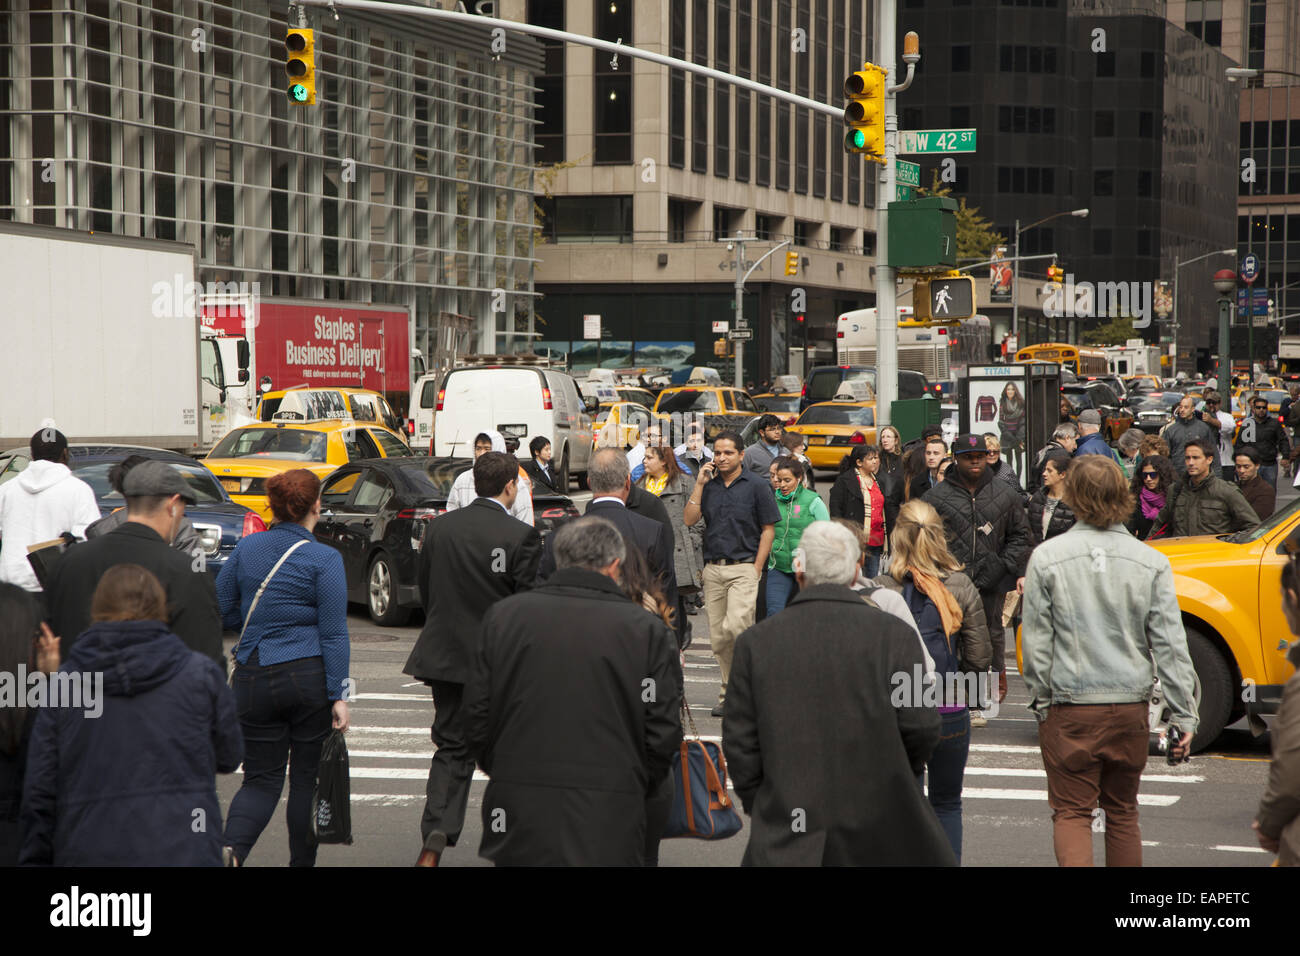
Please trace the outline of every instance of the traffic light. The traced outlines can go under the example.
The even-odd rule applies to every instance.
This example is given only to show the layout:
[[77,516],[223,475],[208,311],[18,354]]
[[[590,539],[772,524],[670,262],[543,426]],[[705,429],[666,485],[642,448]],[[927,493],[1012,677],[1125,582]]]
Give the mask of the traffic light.
[[310,29],[300,29],[294,28],[288,30],[285,43],[286,49],[286,71],[290,80],[287,93],[291,102],[299,104],[314,104],[316,100],[316,85],[314,55],[314,31]]
[[974,278],[963,275],[949,275],[915,282],[913,291],[914,313],[911,321],[902,321],[900,325],[954,324],[972,317],[975,312]]
[[721,338],[714,341],[714,353],[715,357],[725,358],[728,354],[728,344],[726,338]]
[[851,73],[844,83],[845,96],[850,98],[844,112],[844,121],[847,128],[844,142],[845,150],[851,154],[862,154],[878,162],[883,162],[885,154],[885,103],[887,70],[873,64],[865,63],[862,70]]
[[795,319],[796,323],[802,326],[805,321],[805,314],[801,313],[795,314]]
[[791,251],[786,253],[786,262],[784,274],[787,276],[795,276],[798,274],[799,262],[799,253]]
[[1051,264],[1047,270],[1047,278],[1050,283],[1061,284],[1065,281],[1065,274],[1063,268],[1055,264]]

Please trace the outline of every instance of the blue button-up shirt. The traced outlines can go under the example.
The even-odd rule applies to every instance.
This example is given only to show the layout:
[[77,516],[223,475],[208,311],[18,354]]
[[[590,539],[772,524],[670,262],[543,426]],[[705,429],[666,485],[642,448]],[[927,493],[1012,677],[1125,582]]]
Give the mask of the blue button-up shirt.
[[763,527],[779,523],[780,515],[770,483],[747,472],[742,468],[738,478],[728,487],[721,476],[711,479],[701,491],[701,511],[706,523],[703,538],[703,556],[706,562],[724,559],[751,561],[756,559]]
[[259,586],[286,550],[299,540],[307,540],[279,567],[262,596],[237,648],[236,659],[245,664],[256,648],[261,666],[319,656],[323,658],[329,700],[344,699],[350,651],[347,623],[347,584],[341,555],[334,549],[317,541],[313,534],[297,523],[278,523],[268,530],[243,537],[217,577],[216,590],[224,626],[238,632],[243,626]]

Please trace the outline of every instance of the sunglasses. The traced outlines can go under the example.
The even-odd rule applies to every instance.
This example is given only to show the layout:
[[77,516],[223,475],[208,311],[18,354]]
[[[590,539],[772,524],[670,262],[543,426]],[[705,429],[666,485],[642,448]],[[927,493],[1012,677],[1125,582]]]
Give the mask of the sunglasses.
[[1148,479],[1157,478],[1159,477],[1159,473],[1151,471],[1149,472],[1145,471],[1141,473],[1144,480]]

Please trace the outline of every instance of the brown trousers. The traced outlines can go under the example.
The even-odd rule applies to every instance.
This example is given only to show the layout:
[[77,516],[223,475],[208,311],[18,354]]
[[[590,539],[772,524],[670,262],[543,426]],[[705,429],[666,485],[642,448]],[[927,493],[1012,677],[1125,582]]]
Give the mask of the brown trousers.
[[1047,774],[1049,803],[1053,811],[1055,853],[1060,866],[1093,866],[1092,831],[1095,808],[1100,807],[1105,826],[1106,866],[1142,866],[1142,851],[1137,802],[1141,774],[1146,765],[1148,753],[1148,708],[1145,703],[1086,705],[1052,705],[1045,721],[1039,724],[1040,746]]

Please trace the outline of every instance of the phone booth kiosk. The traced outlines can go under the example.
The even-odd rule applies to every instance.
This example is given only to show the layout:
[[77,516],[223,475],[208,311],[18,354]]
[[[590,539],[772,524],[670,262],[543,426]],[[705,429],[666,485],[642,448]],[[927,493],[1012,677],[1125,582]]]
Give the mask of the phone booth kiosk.
[[992,434],[999,439],[1003,459],[1015,472],[1024,488],[1027,467],[1049,440],[1059,420],[1060,394],[1060,366],[1056,363],[1035,362],[1019,364],[979,366],[971,365],[962,370],[958,380],[959,428],[961,433]]

